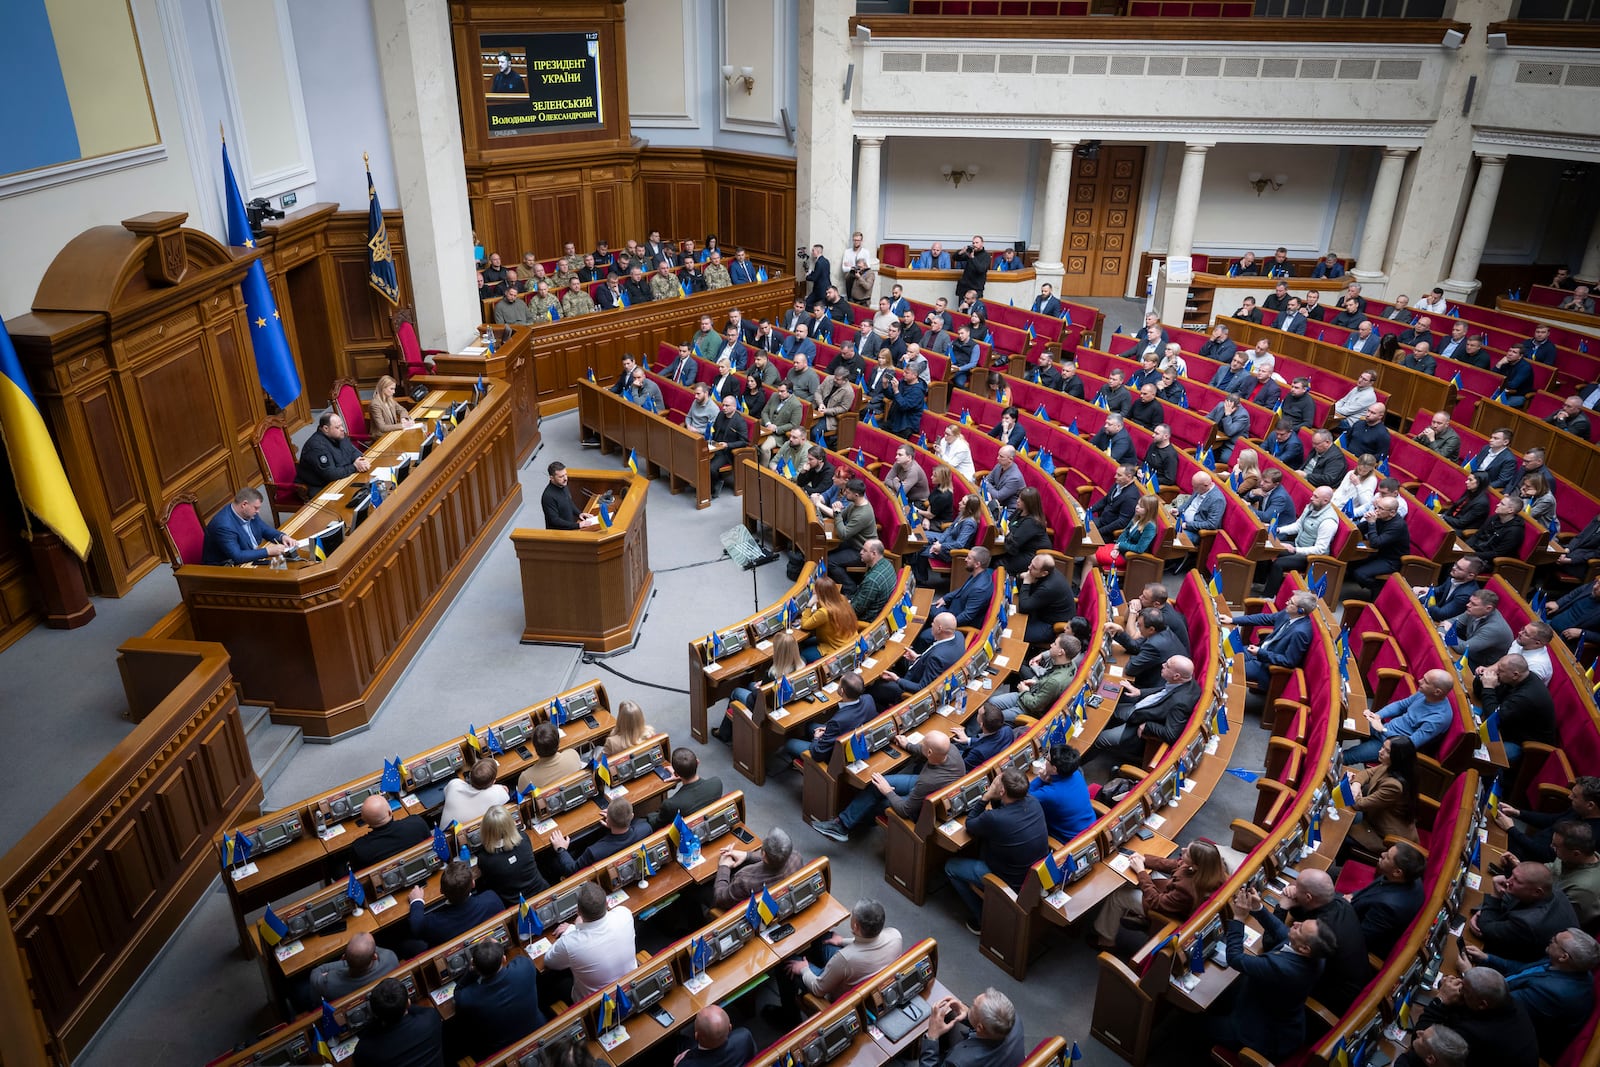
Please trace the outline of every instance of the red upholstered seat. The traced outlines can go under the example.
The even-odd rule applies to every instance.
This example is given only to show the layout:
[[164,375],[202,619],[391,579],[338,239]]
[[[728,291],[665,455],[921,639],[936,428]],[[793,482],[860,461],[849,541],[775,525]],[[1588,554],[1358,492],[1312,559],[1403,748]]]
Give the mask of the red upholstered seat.
[[199,564],[202,558],[205,530],[196,505],[197,498],[191,494],[182,494],[170,504],[162,520],[162,529],[168,544],[171,563],[175,570],[184,565]]
[[890,243],[880,246],[880,260],[883,265],[898,267],[906,267],[909,261],[909,246],[903,243]]
[[275,416],[267,419],[258,427],[254,443],[270,507],[276,523],[280,515],[291,513],[298,509],[308,496],[306,487],[297,481],[296,457],[281,417]]
[[415,375],[432,373],[433,369],[430,356],[440,353],[444,350],[422,348],[416,326],[414,309],[408,307],[396,310],[390,315],[396,339],[396,349],[390,353],[390,372],[402,387]]
[[371,442],[372,434],[368,426],[365,411],[360,398],[355,381],[351,379],[339,379],[334,383],[330,398],[330,403],[344,421],[350,439],[359,445],[365,445]]

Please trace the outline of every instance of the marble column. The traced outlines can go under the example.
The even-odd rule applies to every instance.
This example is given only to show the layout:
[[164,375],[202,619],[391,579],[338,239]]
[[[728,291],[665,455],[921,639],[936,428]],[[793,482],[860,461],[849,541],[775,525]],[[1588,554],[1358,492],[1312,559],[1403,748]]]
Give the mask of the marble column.
[[483,318],[474,280],[472,236],[447,0],[371,0],[401,210],[405,219],[406,246],[418,327],[423,346],[454,350],[467,343]]
[[838,281],[839,252],[850,235],[853,140],[851,103],[841,101],[848,65],[857,62],[854,84],[859,87],[864,76],[862,53],[849,36],[848,19],[856,12],[852,0],[800,0],[798,16],[798,83],[796,215],[796,245],[823,244]]
[[858,139],[857,171],[855,197],[855,229],[863,233],[863,247],[874,254],[881,239],[879,231],[879,209],[881,182],[881,161],[882,137],[863,137]]
[[1597,216],[1588,240],[1582,261],[1574,276],[1591,282],[1600,276],[1600,215]]
[[1480,287],[1476,276],[1487,239],[1505,169],[1506,157],[1502,155],[1480,155],[1479,169],[1459,235],[1449,277],[1440,284],[1447,296],[1458,301],[1470,301]]
[[1078,141],[1051,140],[1050,152],[1043,207],[1043,225],[1038,258],[1034,265],[1038,285],[1051,284],[1059,297],[1064,274],[1063,250],[1066,228],[1066,215],[1070,208],[1069,202],[1074,155]]
[[[1188,268],[1192,252],[1193,236],[1198,214],[1206,156],[1212,144],[1205,142],[1188,142],[1185,146],[1174,209],[1167,254],[1168,274],[1170,280],[1174,261]],[[1161,294],[1158,310],[1164,323],[1175,325],[1183,323],[1189,285],[1189,273],[1186,268],[1180,275],[1181,281],[1168,283]]]
[[1368,209],[1356,262],[1352,275],[1364,285],[1384,280],[1384,258],[1387,253],[1403,171],[1411,149],[1401,148],[1384,148]]

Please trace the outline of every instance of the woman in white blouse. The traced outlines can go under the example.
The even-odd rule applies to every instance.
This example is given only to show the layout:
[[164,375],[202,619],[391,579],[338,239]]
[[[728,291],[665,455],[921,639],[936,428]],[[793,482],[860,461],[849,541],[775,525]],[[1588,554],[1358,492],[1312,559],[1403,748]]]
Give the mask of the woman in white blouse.
[[1342,511],[1347,501],[1351,502],[1353,511],[1359,513],[1371,504],[1378,482],[1376,458],[1369,453],[1359,457],[1354,469],[1348,472],[1335,491],[1331,504]]
[[974,477],[975,471],[971,451],[962,434],[958,425],[949,425],[938,443],[937,453],[941,460],[969,480]]

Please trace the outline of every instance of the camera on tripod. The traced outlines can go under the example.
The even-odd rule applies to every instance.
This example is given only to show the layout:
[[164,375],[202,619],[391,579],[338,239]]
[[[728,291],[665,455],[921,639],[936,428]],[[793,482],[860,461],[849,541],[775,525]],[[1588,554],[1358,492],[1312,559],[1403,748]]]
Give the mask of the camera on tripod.
[[247,221],[254,237],[261,238],[263,231],[263,222],[268,219],[281,220],[286,217],[284,211],[272,208],[270,202],[264,198],[257,198],[250,201],[246,206]]

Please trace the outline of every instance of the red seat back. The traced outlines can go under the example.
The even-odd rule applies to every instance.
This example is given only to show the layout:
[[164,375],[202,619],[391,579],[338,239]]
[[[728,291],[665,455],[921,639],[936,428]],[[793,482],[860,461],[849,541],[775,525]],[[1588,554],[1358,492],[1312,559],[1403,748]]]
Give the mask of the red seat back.
[[185,496],[174,502],[169,508],[162,522],[163,528],[174,556],[173,563],[174,567],[201,563],[202,558],[205,532],[193,496]]
[[263,427],[256,444],[263,475],[273,496],[274,503],[292,507],[298,502],[298,496],[293,487],[297,479],[296,460],[286,431],[281,422],[270,422]]
[[406,375],[423,374],[427,371],[426,364],[420,343],[412,323],[408,321],[401,321],[396,328],[396,337],[406,369]]
[[368,427],[364,408],[354,382],[348,379],[342,379],[335,383],[332,399],[333,405],[344,421],[350,437],[356,440],[370,440],[372,435]]

